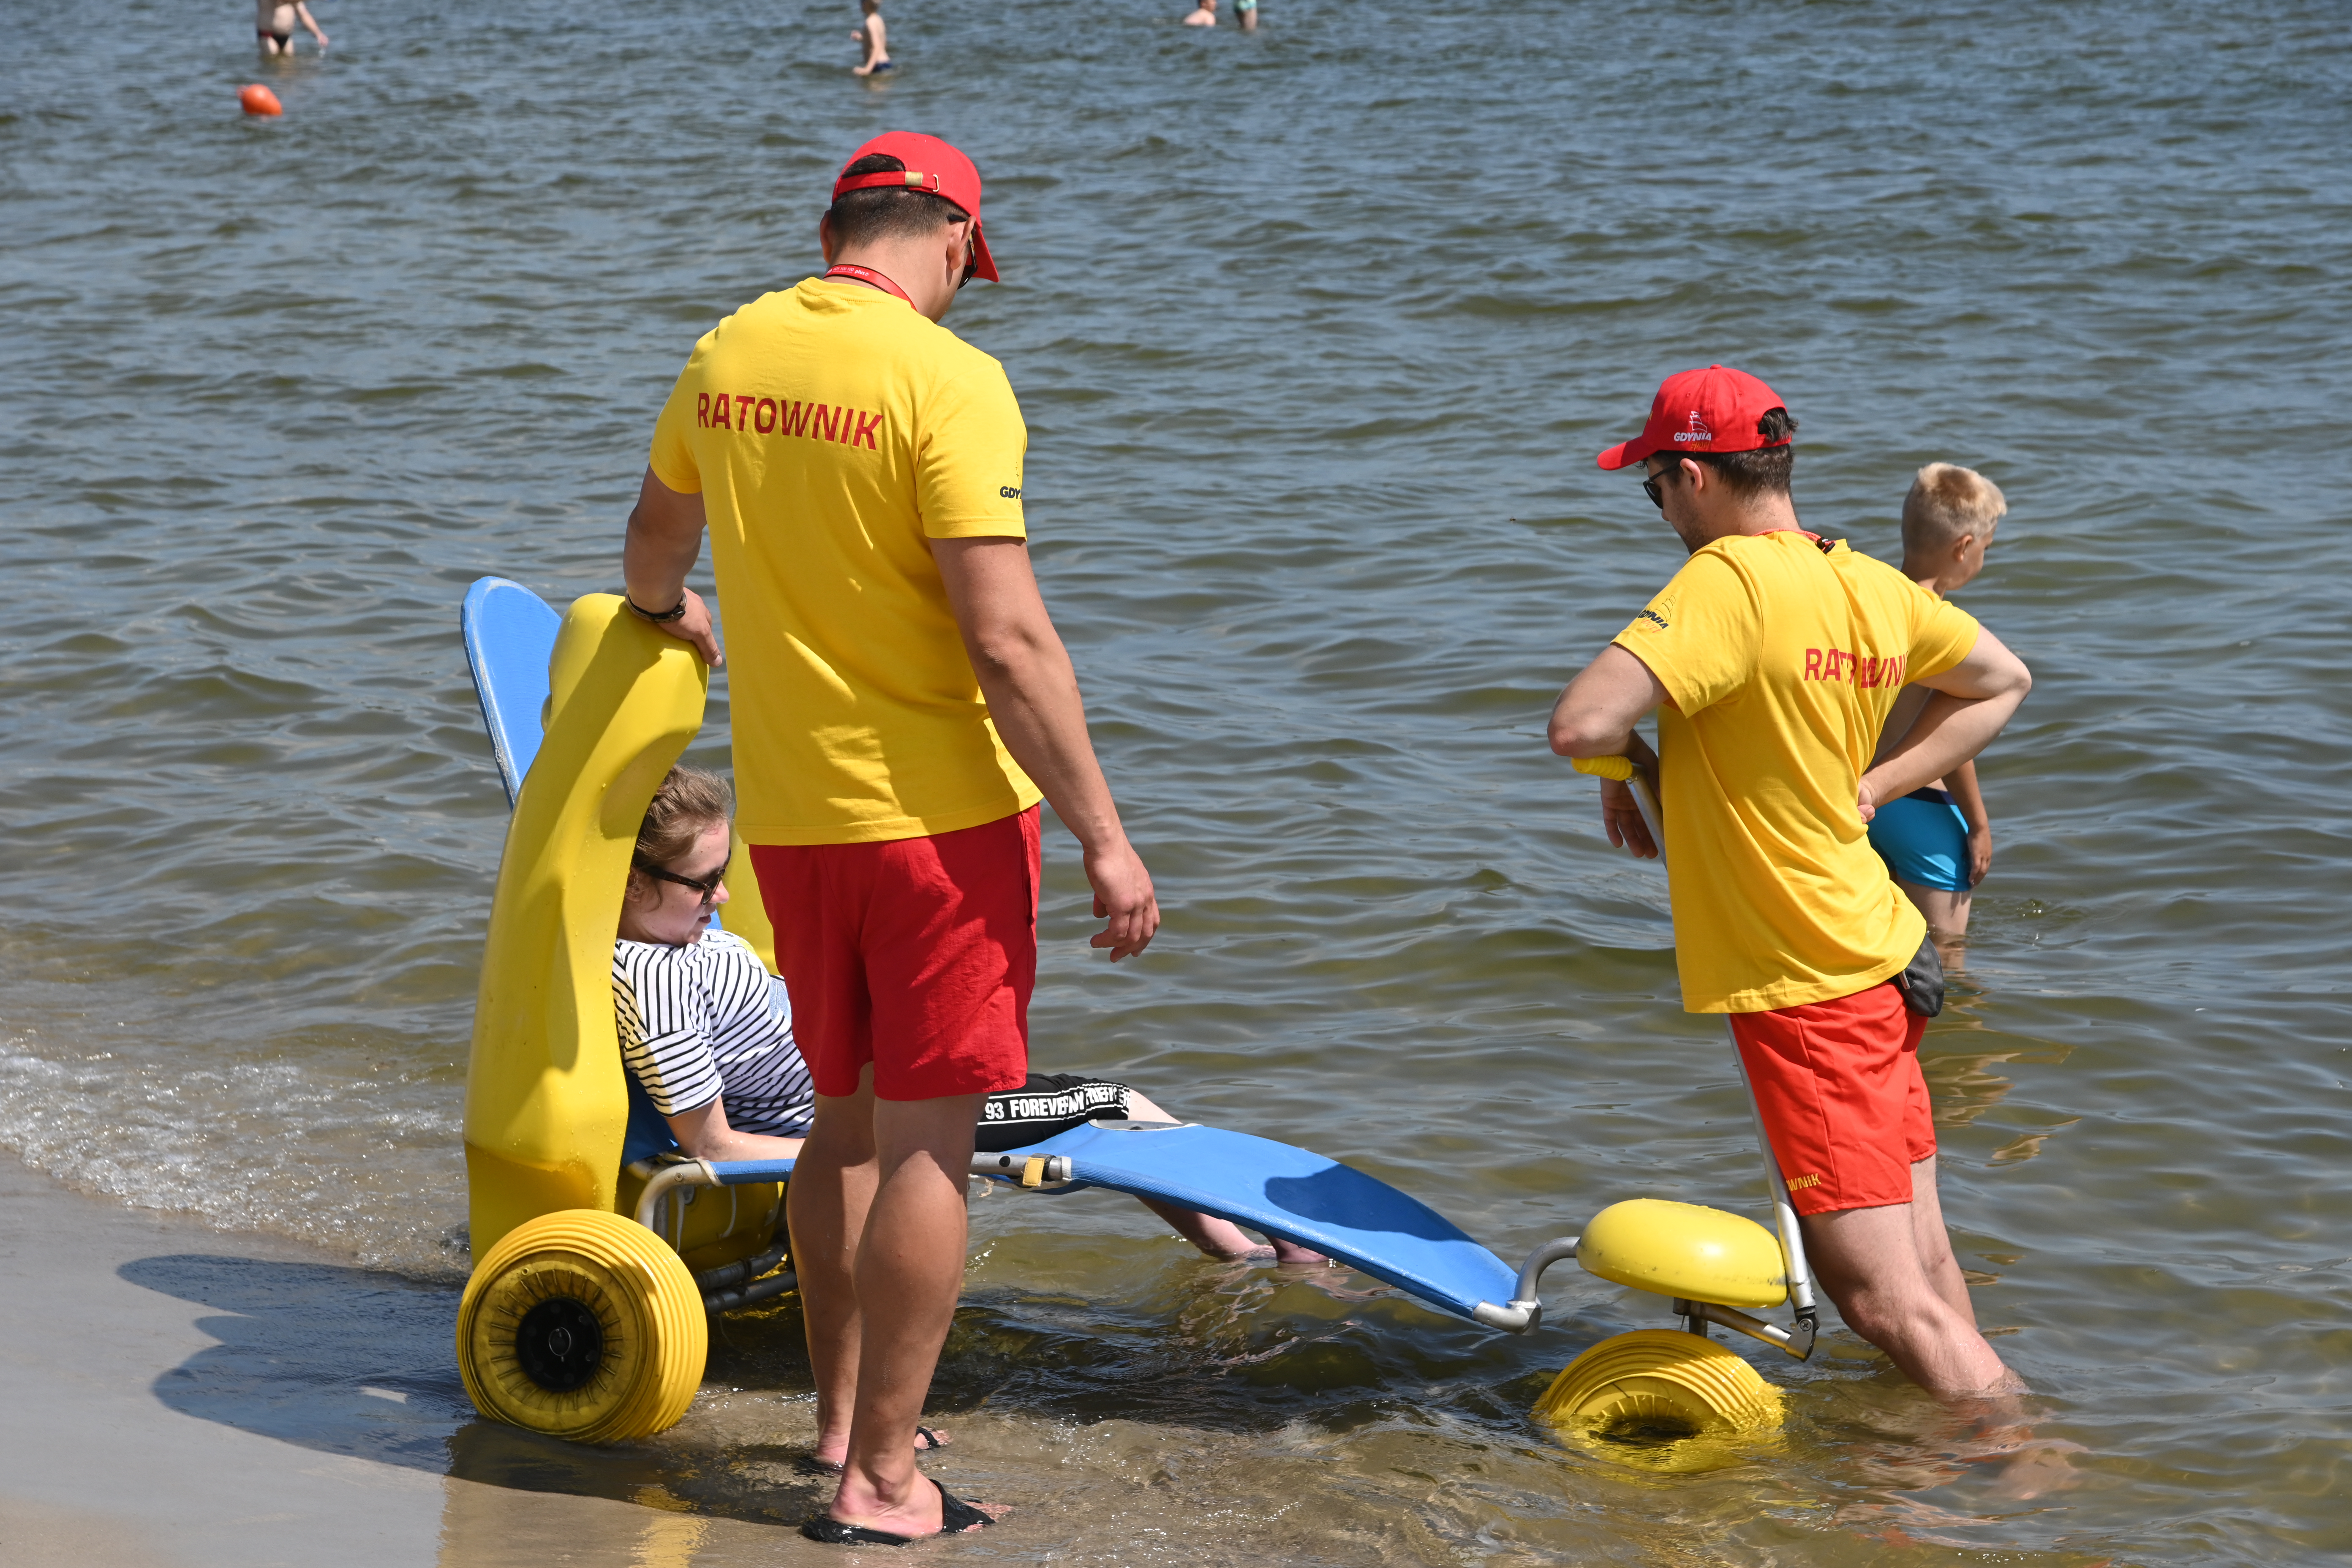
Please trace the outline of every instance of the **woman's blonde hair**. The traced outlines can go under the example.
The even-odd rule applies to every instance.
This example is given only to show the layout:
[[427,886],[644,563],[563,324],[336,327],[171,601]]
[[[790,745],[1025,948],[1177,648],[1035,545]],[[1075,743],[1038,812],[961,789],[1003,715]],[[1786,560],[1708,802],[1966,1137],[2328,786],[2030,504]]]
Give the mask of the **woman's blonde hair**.
[[688,853],[712,824],[730,821],[732,809],[731,792],[726,781],[715,773],[679,765],[670,770],[651,801],[635,841],[635,858],[661,867]]

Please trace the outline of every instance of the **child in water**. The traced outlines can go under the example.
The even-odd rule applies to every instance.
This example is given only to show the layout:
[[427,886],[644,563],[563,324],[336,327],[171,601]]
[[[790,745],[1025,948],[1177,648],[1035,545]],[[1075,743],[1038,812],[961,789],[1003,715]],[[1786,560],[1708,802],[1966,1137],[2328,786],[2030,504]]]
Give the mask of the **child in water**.
[[[623,1060],[688,1154],[706,1160],[795,1159],[814,1121],[815,1091],[793,1035],[789,996],[745,940],[709,922],[730,898],[721,879],[730,858],[730,796],[723,781],[699,770],[673,768],[651,802],[632,855],[611,970]],[[1021,1088],[987,1096],[974,1142],[981,1152],[1020,1149],[1095,1120],[1174,1122],[1157,1104],[1124,1084],[1071,1075],[1031,1075]],[[1268,1258],[1286,1263],[1322,1262],[1321,1255],[1282,1239],[1261,1245],[1227,1221],[1149,1199],[1139,1200],[1202,1252],[1219,1258]]]
[[889,58],[887,44],[887,27],[880,12],[880,0],[860,0],[863,16],[860,26],[853,30],[852,38],[863,46],[864,57],[859,66],[852,68],[853,74],[863,77],[893,72],[896,67]]
[[1182,25],[1190,26],[1217,26],[1216,0],[1198,0],[1196,9],[1182,18]]
[[256,26],[258,46],[266,56],[291,56],[293,52],[293,28],[298,22],[313,36],[321,53],[328,49],[329,38],[312,16],[304,0],[295,0],[290,4],[278,0],[257,0]]
[[[1939,946],[1954,958],[1968,926],[1974,888],[1988,872],[1993,853],[1990,823],[1972,760],[1909,795],[1879,805],[1868,830],[1871,843],[1887,863],[1896,883],[1926,918]],[[1973,470],[1938,461],[1920,469],[1902,508],[1903,574],[1939,597],[1967,584],[1979,574],[2007,502],[1998,487]],[[1876,763],[1893,751],[1915,722],[1929,696],[1928,689],[1913,684],[1900,692],[1884,727]]]

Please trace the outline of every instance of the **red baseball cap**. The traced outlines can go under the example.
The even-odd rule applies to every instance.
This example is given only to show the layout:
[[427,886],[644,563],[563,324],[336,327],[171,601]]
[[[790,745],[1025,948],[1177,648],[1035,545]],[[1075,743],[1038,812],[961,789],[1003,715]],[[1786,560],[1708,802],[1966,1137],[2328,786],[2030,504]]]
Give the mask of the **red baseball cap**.
[[1758,426],[1765,412],[1785,405],[1764,382],[1741,371],[1717,364],[1679,373],[1664,380],[1656,395],[1647,423],[1638,437],[1605,450],[1596,459],[1601,469],[1614,470],[1635,465],[1658,453],[1723,453],[1749,451],[1789,444],[1790,437],[1767,442]]
[[900,188],[919,190],[937,195],[963,210],[973,222],[975,276],[990,281],[1000,280],[981,226],[982,184],[975,166],[966,155],[945,141],[925,134],[900,132],[880,134],[861,146],[844,165],[845,169],[862,158],[877,153],[897,157],[905,166],[904,171],[838,176],[832,192],[835,201],[848,192],[870,188]]

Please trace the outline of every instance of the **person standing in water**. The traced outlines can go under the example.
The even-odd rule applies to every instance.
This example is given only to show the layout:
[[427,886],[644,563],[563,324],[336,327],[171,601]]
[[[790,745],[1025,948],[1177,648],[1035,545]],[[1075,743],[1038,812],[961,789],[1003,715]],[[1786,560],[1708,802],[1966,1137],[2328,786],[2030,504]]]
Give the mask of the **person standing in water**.
[[1026,426],[1000,363],[939,326],[968,279],[999,276],[981,226],[982,183],[969,157],[936,137],[891,132],[863,145],[840,172],[817,233],[827,271],[741,308],[700,340],[660,414],[623,556],[629,605],[717,665],[721,657],[709,606],[685,585],[708,526],[729,618],[739,821],[774,930],[816,1107],[788,1194],[788,1215],[818,1396],[820,1450],[845,1455],[833,1503],[802,1528],[816,1541],[887,1544],[987,1525],[990,1514],[948,1496],[915,1468],[916,1427],[962,1284],[967,1243],[966,1180],[984,1100],[1026,1081],[1028,1005],[1036,970],[1041,795],[1078,839],[1101,930],[1090,941],[1115,961],[1144,952],[1160,925],[1151,878],[1128,838],[1092,747],[1076,677],[1032,575],[1022,501]]
[[1213,27],[1217,25],[1216,0],[1197,0],[1196,8],[1182,18],[1182,25],[1189,26],[1206,26]]
[[[1958,963],[1967,931],[1974,889],[1987,876],[1993,854],[1990,822],[1972,759],[1927,785],[1880,805],[1869,824],[1868,837],[1899,887],[1924,916],[1947,963]],[[2007,501],[1997,486],[1973,470],[1940,461],[1920,468],[1902,508],[1903,574],[1939,599],[1978,577]],[[1874,766],[1898,750],[1931,694],[1914,685],[1900,691],[1888,716]]]
[[[2026,667],[1967,616],[1879,563],[1802,530],[1790,493],[1795,418],[1760,379],[1718,365],[1673,375],[1660,388],[1642,434],[1599,455],[1601,468],[1644,468],[1643,489],[1691,556],[1673,579],[1561,693],[1549,725],[1552,750],[1577,760],[1625,756],[1661,779],[1675,952],[1686,1011],[1726,1014],[1818,1279],[1848,1324],[1928,1392],[1952,1400],[2022,1389],[1979,1331],[1940,1213],[1928,1096],[1916,1055],[1926,1016],[1941,1005],[1922,917],[1896,892],[1864,834],[1875,806],[1949,773],[1997,735],[2032,686]],[[1601,812],[1611,842],[1657,854],[1629,784],[1603,782]],[[1900,744],[1875,766],[1870,761],[1895,694],[1909,680],[1933,691]],[[1639,741],[1633,726],[1654,711],[1664,759]]]
[[864,18],[858,27],[853,29],[852,37],[863,47],[864,54],[860,65],[852,68],[852,74],[863,77],[894,72],[896,68],[888,55],[887,40],[887,26],[880,12],[880,0],[860,0]]
[[298,22],[312,35],[322,53],[329,47],[329,38],[313,17],[305,1],[257,0],[256,26],[258,47],[268,57],[293,55],[293,29]]
[[[792,1029],[789,988],[770,977],[751,944],[715,922],[731,897],[724,879],[732,852],[729,793],[723,780],[698,769],[674,765],[654,795],[638,835],[619,918],[614,965],[616,1024],[625,1065],[646,1093],[685,1153],[706,1161],[797,1159],[814,1117],[815,1092]],[[1126,1083],[1076,1075],[1032,1073],[1022,1086],[988,1096],[975,1134],[976,1150],[999,1152],[1022,1149],[1099,1120],[1177,1123],[1160,1105]],[[1323,1255],[1278,1237],[1257,1242],[1228,1221],[1151,1198],[1137,1199],[1204,1254],[1223,1260],[1266,1258],[1284,1263],[1326,1263]],[[842,1456],[819,1448],[816,1461],[838,1471]]]

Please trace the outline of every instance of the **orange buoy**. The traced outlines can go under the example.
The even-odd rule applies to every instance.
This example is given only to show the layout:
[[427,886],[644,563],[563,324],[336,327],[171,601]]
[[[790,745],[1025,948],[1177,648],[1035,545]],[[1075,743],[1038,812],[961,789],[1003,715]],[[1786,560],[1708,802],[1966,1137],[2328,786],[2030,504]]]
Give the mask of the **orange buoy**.
[[247,115],[267,116],[278,116],[283,113],[282,103],[268,87],[257,84],[245,86],[239,92],[239,100],[244,110]]

